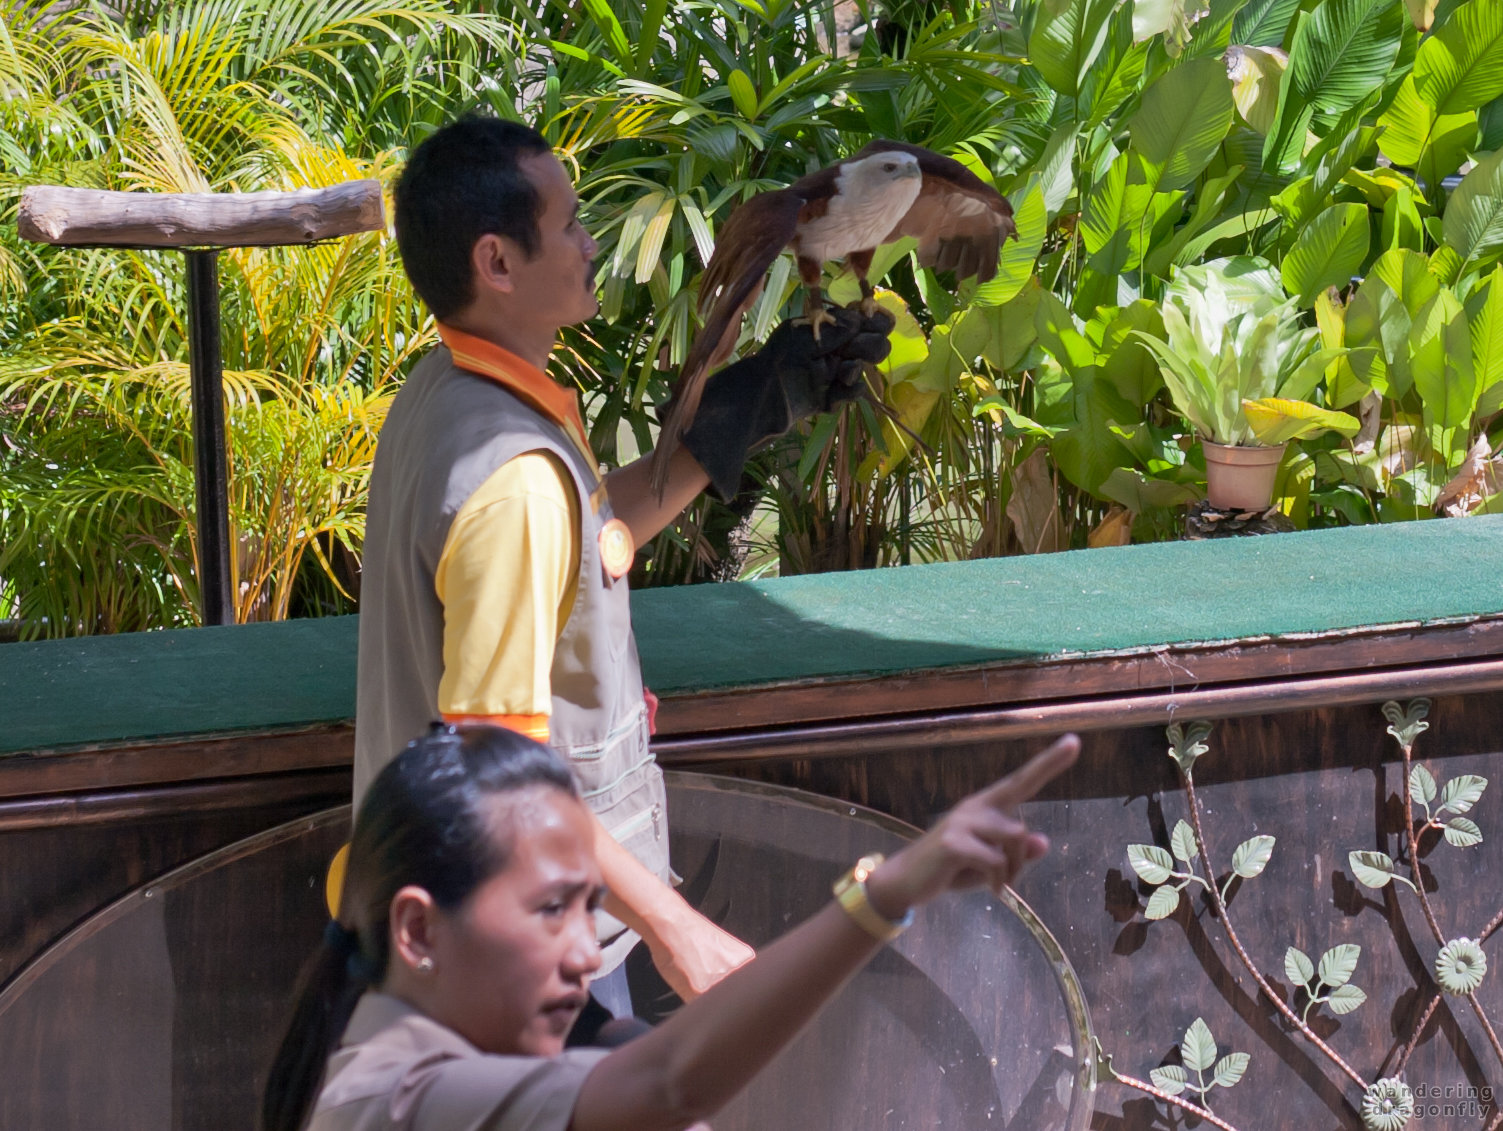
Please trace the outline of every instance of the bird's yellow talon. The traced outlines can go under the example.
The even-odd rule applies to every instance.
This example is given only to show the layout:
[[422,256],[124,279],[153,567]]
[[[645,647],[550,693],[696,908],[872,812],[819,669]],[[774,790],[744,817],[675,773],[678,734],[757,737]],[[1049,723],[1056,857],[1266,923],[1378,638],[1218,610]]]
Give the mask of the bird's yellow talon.
[[820,340],[820,327],[825,324],[835,324],[836,320],[833,315],[821,307],[807,312],[805,316],[801,321],[805,321],[810,326],[816,343]]

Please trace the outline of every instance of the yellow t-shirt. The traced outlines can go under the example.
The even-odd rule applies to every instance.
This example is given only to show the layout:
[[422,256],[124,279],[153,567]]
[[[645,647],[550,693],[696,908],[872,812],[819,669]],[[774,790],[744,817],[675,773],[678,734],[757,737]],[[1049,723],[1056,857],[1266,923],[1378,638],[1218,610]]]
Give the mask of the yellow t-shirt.
[[452,522],[435,574],[435,589],[444,609],[443,652],[444,668],[438,691],[438,710],[448,722],[490,722],[547,742],[551,709],[551,670],[556,641],[572,610],[577,590],[580,553],[578,500],[566,467],[551,453],[535,450],[512,459],[498,468],[462,506]]

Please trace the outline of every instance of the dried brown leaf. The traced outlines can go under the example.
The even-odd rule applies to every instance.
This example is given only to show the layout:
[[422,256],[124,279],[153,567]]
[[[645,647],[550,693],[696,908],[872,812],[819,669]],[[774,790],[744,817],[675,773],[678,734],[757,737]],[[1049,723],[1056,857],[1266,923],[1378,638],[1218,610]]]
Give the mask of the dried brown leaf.
[[1013,489],[1006,509],[1024,553],[1048,553],[1064,549],[1063,526],[1060,515],[1058,488],[1049,470],[1046,449],[1040,446],[1012,471]]

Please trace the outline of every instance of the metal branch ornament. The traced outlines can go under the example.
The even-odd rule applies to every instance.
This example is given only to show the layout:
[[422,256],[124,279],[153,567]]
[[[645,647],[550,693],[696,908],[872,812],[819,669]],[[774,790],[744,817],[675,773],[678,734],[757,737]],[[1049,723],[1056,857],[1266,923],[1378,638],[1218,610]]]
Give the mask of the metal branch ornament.
[[825,310],[822,283],[825,262],[844,259],[861,284],[861,310],[870,318],[877,309],[868,273],[877,247],[907,237],[917,238],[919,264],[984,283],[995,276],[1003,241],[1018,238],[1009,201],[957,161],[919,146],[877,139],[849,158],[805,176],[787,188],[756,194],[736,208],[717,232],[716,245],[700,284],[699,309],[704,323],[686,359],[652,464],[655,485],[665,480],[669,457],[696,414],[706,378],[732,354],[740,334],[741,316],[761,294],[769,269],[784,250],[792,250],[806,294],[804,314],[818,339],[820,326],[834,321]]

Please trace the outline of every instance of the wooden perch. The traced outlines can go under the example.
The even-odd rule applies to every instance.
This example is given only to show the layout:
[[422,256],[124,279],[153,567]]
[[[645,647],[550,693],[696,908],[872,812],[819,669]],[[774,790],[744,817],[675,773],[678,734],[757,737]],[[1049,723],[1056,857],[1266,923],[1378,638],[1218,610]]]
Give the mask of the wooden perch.
[[368,179],[317,189],[216,194],[135,193],[33,185],[23,190],[17,221],[21,237],[31,241],[58,245],[169,248],[269,246],[307,243],[384,227],[384,214],[379,181]]

